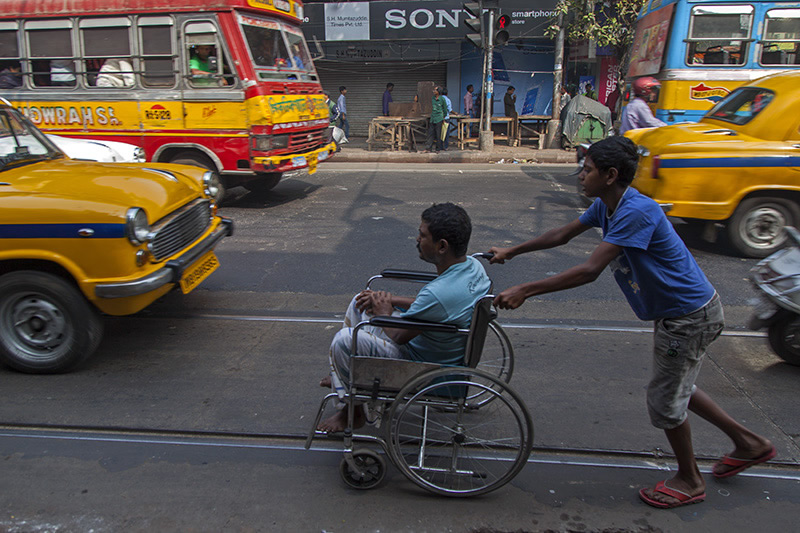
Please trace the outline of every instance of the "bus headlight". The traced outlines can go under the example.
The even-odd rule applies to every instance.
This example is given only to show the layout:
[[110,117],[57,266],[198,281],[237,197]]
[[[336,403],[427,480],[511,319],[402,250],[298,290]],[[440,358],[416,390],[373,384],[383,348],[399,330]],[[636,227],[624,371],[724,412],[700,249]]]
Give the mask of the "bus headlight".
[[203,176],[203,181],[204,191],[207,196],[211,198],[216,200],[218,195],[220,191],[221,184],[219,176],[216,171],[206,171]]
[[126,231],[128,239],[135,245],[139,245],[147,242],[150,232],[150,228],[145,211],[141,208],[137,207],[132,207],[127,211],[126,218]]
[[253,138],[253,149],[257,151],[268,151],[272,149],[272,137],[267,135],[254,135]]

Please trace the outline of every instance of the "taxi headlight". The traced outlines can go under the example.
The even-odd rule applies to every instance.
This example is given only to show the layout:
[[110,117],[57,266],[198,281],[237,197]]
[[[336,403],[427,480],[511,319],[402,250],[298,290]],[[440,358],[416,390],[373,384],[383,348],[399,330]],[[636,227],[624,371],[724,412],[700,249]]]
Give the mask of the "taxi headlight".
[[206,171],[203,176],[203,181],[204,191],[207,196],[213,199],[217,199],[217,197],[220,191],[221,185],[220,179],[218,173],[214,171]]
[[139,245],[148,241],[150,230],[150,228],[145,211],[141,208],[137,207],[133,207],[128,210],[126,216],[126,231],[128,239],[135,245]]

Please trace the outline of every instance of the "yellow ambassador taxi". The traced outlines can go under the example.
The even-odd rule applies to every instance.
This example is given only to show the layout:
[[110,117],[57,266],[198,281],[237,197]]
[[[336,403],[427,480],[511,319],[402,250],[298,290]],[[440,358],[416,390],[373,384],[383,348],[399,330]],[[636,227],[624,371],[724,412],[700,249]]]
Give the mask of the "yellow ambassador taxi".
[[213,248],[233,231],[232,221],[216,215],[215,197],[219,179],[212,171],[183,165],[140,163],[96,163],[69,159],[19,111],[0,103],[0,361],[19,371],[34,373],[66,372],[85,360],[98,347],[102,334],[101,312],[116,316],[136,313],[178,285],[187,294],[219,266]]
[[768,76],[738,88],[722,100],[697,123],[683,123],[652,129],[632,130],[624,134],[639,145],[640,163],[633,186],[662,205],[669,215],[682,218],[689,222],[700,222],[705,238],[715,240],[719,226],[725,227],[729,242],[740,253],[749,257],[766,257],[784,244],[788,238],[782,228],[787,225],[798,227],[800,223],[800,72],[794,71]]

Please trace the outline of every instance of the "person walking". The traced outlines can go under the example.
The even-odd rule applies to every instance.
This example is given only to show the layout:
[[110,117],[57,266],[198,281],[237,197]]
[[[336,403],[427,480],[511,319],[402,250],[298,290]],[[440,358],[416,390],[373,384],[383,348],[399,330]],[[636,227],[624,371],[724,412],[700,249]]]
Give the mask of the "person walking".
[[349,123],[347,119],[346,96],[347,90],[346,86],[340,86],[339,89],[340,94],[337,100],[337,105],[339,110],[340,116],[340,127],[344,132],[345,137],[349,138]]
[[775,458],[776,450],[770,441],[746,428],[730,416],[695,384],[707,348],[720,334],[724,325],[723,311],[719,296],[657,203],[630,187],[638,164],[637,146],[630,140],[620,135],[597,141],[589,148],[579,180],[587,196],[596,198],[591,206],[576,220],[516,246],[491,248],[492,263],[503,263],[520,254],[562,246],[592,227],[602,228],[603,240],[584,263],[547,278],[514,286],[501,292],[493,301],[500,309],[516,309],[533,296],[576,287],[596,280],[608,265],[632,309],[640,319],[654,321],[653,372],[647,391],[647,405],[652,425],[664,431],[676,457],[678,469],[673,477],[639,491],[640,498],[649,505],[659,508],[672,508],[703,501],[705,497],[705,483],[695,460],[687,409],[721,429],[733,442],[734,450],[713,465],[712,475],[717,478],[731,477],[752,466]]
[[[463,98],[463,107],[465,115],[470,118],[474,118],[474,86],[470,84],[466,86],[466,91]],[[466,129],[467,137],[471,137],[472,127],[472,123],[468,123]]]
[[393,101],[392,96],[392,92],[395,84],[391,83],[387,83],[386,88],[383,94],[382,103],[382,110],[384,116],[389,116],[389,104]]
[[446,87],[441,87],[441,96],[445,102],[447,110],[442,127],[442,132],[441,130],[443,149],[446,151],[449,147],[449,138],[452,125],[450,121],[450,115],[452,112],[452,102],[448,96],[448,91]]

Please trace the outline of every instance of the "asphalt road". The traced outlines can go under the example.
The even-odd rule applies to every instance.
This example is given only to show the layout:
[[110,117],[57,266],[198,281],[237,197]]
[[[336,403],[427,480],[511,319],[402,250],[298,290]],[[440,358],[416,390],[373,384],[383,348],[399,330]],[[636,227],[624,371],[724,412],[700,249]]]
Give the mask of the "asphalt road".
[[[667,477],[671,463],[664,435],[650,427],[643,401],[649,367],[650,325],[637,320],[607,272],[591,285],[538,298],[500,316],[517,354],[512,383],[527,404],[535,423],[535,451],[531,462],[511,484],[483,498],[457,502],[425,494],[392,470],[382,489],[354,493],[338,481],[339,443],[317,440],[311,452],[299,450],[324,391],[316,385],[326,370],[327,347],[348,301],[370,275],[388,267],[427,269],[414,248],[420,212],[434,202],[453,201],[466,207],[473,220],[472,251],[517,242],[576,218],[582,209],[568,167],[515,165],[392,165],[329,163],[314,175],[287,180],[267,195],[238,192],[220,211],[236,221],[236,233],[217,248],[221,268],[189,296],[173,293],[135,317],[105,319],[106,335],[96,355],[80,371],[60,376],[28,376],[1,369],[0,441],[0,531],[284,531],[658,531],[743,529],[788,530],[798,511],[799,424],[794,406],[800,369],[783,364],[768,348],[764,337],[744,330],[752,292],[745,278],[754,261],[735,257],[720,243],[712,246],[676,226],[725,302],[729,330],[714,345],[698,382],[738,419],[772,439],[780,452],[775,464],[723,483],[710,480],[706,503],[675,511],[657,511],[639,503],[635,489]],[[584,259],[599,242],[599,233],[588,232],[566,247],[522,257],[487,269],[497,289],[560,271]],[[693,418],[696,451],[706,469],[731,447],[722,434]]]

